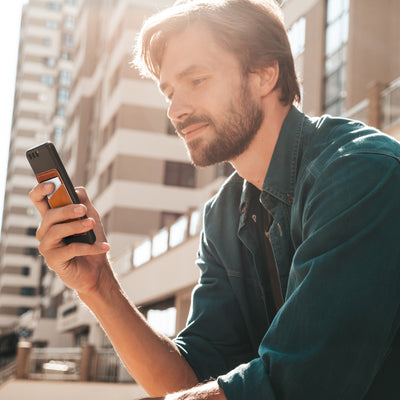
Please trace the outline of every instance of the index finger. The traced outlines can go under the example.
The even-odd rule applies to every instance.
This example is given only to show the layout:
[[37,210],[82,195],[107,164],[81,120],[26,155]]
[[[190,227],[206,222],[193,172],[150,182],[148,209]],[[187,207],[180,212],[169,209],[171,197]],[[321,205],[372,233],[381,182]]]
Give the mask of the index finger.
[[49,182],[43,182],[45,183],[40,183],[33,188],[29,194],[29,197],[32,202],[43,218],[44,215],[50,207],[49,207],[46,196],[54,191],[55,187],[53,183]]

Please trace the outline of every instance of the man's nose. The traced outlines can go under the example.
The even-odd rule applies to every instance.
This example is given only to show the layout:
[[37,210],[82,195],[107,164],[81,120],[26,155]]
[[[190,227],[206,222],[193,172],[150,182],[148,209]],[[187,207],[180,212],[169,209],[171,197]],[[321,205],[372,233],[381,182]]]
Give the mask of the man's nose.
[[175,93],[170,103],[167,114],[170,119],[173,123],[177,122],[181,122],[193,113],[193,106],[189,99],[183,94]]

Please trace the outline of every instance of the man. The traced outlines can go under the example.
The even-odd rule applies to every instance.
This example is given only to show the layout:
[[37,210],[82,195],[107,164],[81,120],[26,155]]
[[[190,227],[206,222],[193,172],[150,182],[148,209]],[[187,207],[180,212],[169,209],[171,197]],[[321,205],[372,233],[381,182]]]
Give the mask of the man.
[[[109,249],[98,215],[83,189],[77,189],[83,204],[49,210],[44,196],[52,191],[52,184],[39,184],[29,195],[43,218],[37,234],[40,253],[68,286],[74,289],[96,315],[128,369],[150,395],[174,399],[344,399],[400,398],[400,390],[396,384],[400,353],[400,255],[397,229],[400,224],[400,145],[389,137],[357,122],[326,116],[312,120],[291,105],[300,97],[290,49],[279,9],[272,0],[228,0],[182,3],[152,18],[143,26],[135,63],[156,80],[169,102],[168,114],[195,165],[204,166],[227,160],[237,169],[205,208],[204,225],[197,262],[201,270],[200,282],[195,289],[187,327],[172,341],[154,332],[122,293],[105,255]],[[63,245],[62,237],[95,228],[98,242],[93,245],[77,244]],[[59,224],[86,213],[89,219]]]

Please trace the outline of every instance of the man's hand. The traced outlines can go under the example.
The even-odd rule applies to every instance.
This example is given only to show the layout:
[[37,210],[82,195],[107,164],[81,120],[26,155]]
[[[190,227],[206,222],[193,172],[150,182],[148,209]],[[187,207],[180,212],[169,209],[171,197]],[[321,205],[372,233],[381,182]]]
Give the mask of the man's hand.
[[215,380],[206,384],[199,385],[191,389],[183,391],[177,393],[169,394],[164,397],[143,398],[139,400],[227,400],[222,390],[219,386]]
[[[30,198],[42,216],[42,221],[37,231],[40,252],[45,258],[48,266],[55,271],[66,285],[76,290],[80,298],[92,311],[106,332],[128,370],[149,394],[156,396],[192,387],[198,383],[195,373],[186,361],[175,344],[168,338],[155,332],[134,305],[128,300],[115,277],[105,254],[110,247],[106,241],[98,213],[90,202],[84,189],[79,187],[76,191],[82,204],[50,209],[45,196],[53,191],[55,185],[43,183],[36,186],[30,193]],[[94,229],[97,240],[93,245],[78,243],[65,244],[62,239],[67,236],[84,232]],[[86,214],[88,218],[83,220],[76,219]]]
[[[110,268],[105,253],[111,248],[106,241],[98,213],[88,198],[85,188],[77,188],[77,193],[82,204],[74,204],[53,209],[49,208],[46,197],[54,189],[54,185],[50,183],[37,184],[30,193],[30,199],[43,218],[35,236],[39,241],[39,251],[44,257],[48,266],[57,273],[63,282],[72,289],[76,289],[78,293],[88,293],[97,287],[102,281],[101,277],[104,271]],[[91,229],[95,230],[97,241],[92,245],[81,243],[72,243],[67,245],[62,241],[64,237],[89,231]],[[87,219],[76,219],[87,214]]]

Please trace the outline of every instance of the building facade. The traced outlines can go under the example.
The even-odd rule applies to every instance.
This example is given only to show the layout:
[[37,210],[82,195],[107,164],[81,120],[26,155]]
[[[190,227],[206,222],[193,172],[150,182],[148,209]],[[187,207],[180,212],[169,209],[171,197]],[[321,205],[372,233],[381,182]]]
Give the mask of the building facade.
[[66,126],[66,105],[68,101],[71,82],[74,21],[76,16],[77,8],[75,1],[55,1],[33,0],[24,7],[22,15],[20,41],[11,137],[0,252],[0,330],[14,325],[20,315],[41,305],[43,290],[43,279],[46,270],[42,260],[38,255],[35,233],[39,219],[27,196],[34,183],[33,175],[25,158],[25,151],[36,144],[49,139],[57,142]]
[[[217,191],[229,169],[226,165],[197,170],[190,165],[183,146],[173,132],[166,116],[166,104],[153,82],[142,79],[130,65],[132,45],[144,18],[160,8],[170,5],[173,1],[125,0],[82,0],[77,2],[73,33],[73,56],[68,101],[65,111],[66,119],[62,125],[56,125],[52,118],[48,131],[53,133],[60,128],[54,137],[74,183],[86,186],[89,194],[100,214],[112,249],[110,258],[121,283],[128,295],[141,309],[153,326],[170,336],[174,336],[184,325],[190,305],[190,294],[199,277],[195,260],[201,226],[201,208],[203,203]],[[311,116],[327,113],[360,119],[400,139],[400,28],[395,17],[400,14],[400,3],[394,0],[287,0],[282,5],[299,76],[302,86],[302,109]],[[5,213],[3,226],[0,291],[0,306],[4,304],[2,288],[10,287],[9,268],[21,268],[29,262],[34,266],[36,282],[41,282],[43,296],[30,296],[32,302],[24,307],[42,311],[25,315],[26,323],[36,327],[33,340],[53,342],[46,335],[50,321],[43,317],[57,314],[52,332],[63,336],[65,341],[76,345],[87,342],[100,346],[109,345],[101,329],[85,306],[50,273],[42,272],[41,259],[33,255],[20,255],[18,259],[9,256],[16,241],[20,247],[35,249],[36,241],[26,230],[33,233],[38,216],[26,216],[27,210],[31,210],[26,194],[33,182],[22,154],[26,147],[38,143],[37,133],[43,130],[35,119],[35,134],[28,141],[21,132],[25,117],[18,114],[20,107],[17,98],[12,137]],[[15,181],[22,182],[17,165],[24,170],[24,185],[14,194]],[[11,211],[19,203],[24,217],[11,218]],[[11,229],[13,220],[20,222],[19,236]],[[60,2],[62,11],[68,2]],[[36,99],[31,104],[37,106],[41,102]],[[18,308],[12,319],[24,309]],[[30,0],[29,6],[39,2]],[[52,104],[52,113],[58,105]]]
[[[307,1],[289,0],[282,5],[302,90],[303,97],[301,108],[311,116],[327,113],[355,118],[377,127],[400,139],[399,95],[400,91],[399,79],[400,64],[397,56],[399,29],[393,17],[400,11],[398,3],[388,0],[383,4],[378,5],[371,0],[311,0]],[[173,336],[184,326],[190,305],[190,294],[198,278],[198,272],[194,264],[198,241],[197,221],[199,217],[198,210],[181,217],[168,230],[164,227],[131,249],[126,249],[114,264],[122,285],[134,303],[141,306],[150,323],[163,332]],[[67,316],[58,315],[59,326],[68,329],[84,321],[86,312],[77,299],[71,299],[59,307]],[[150,100],[154,86],[152,82],[134,82],[149,86],[144,97]],[[169,154],[182,151],[175,143]],[[133,185],[125,195],[130,196],[135,193]],[[104,161],[108,157],[103,153],[99,158]],[[379,43],[387,43],[384,51]],[[115,239],[121,242],[121,235]],[[139,146],[139,139],[134,143]],[[156,193],[154,186],[151,193]],[[127,100],[132,99],[129,93]],[[136,201],[131,199],[130,205]]]
[[[24,156],[26,149],[45,140],[54,140],[74,184],[86,186],[90,196],[100,213],[112,249],[110,257],[118,270],[119,259],[144,239],[191,210],[196,209],[217,190],[230,168],[225,165],[198,170],[191,165],[184,149],[166,117],[166,103],[153,82],[142,79],[131,66],[133,42],[145,16],[153,13],[159,7],[170,5],[171,1],[158,2],[101,0],[47,2],[32,0],[24,8],[17,82],[17,95],[10,153],[10,164],[3,224],[0,299],[0,304],[13,304],[13,309],[0,309],[4,329],[17,322],[29,334],[33,330],[37,333],[33,340],[52,342],[47,336],[55,322],[58,305],[69,301],[71,294],[47,268],[38,253],[35,232],[39,219],[26,195],[35,183]],[[42,107],[42,114],[30,114],[30,120],[21,112],[20,93],[27,78],[21,71],[36,69],[30,79],[39,80],[29,94],[31,108]],[[22,227],[16,231],[12,225],[15,204],[12,186],[15,179],[23,179],[24,183],[18,194],[18,199],[22,204],[18,211]],[[88,333],[87,324],[64,330],[79,344]],[[18,242],[19,256],[15,260],[13,242]],[[20,127],[22,123],[29,127],[29,132],[21,131]],[[71,50],[67,57],[64,53],[66,42]],[[32,49],[28,46],[33,41],[41,44]],[[34,53],[32,62],[25,56],[29,52]],[[54,47],[50,53],[47,47],[50,42]],[[18,161],[21,171],[12,166]],[[71,30],[66,32],[64,28],[68,22]]]

